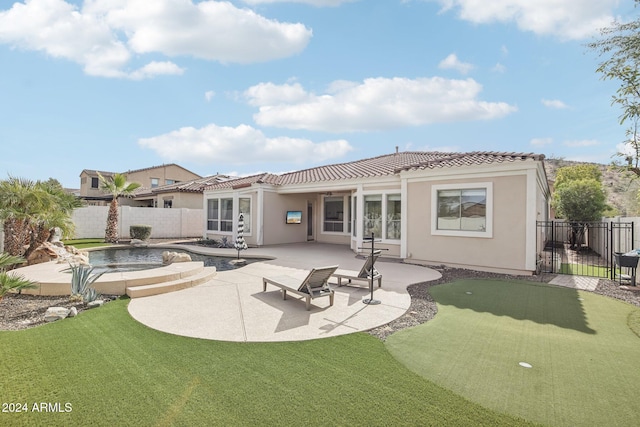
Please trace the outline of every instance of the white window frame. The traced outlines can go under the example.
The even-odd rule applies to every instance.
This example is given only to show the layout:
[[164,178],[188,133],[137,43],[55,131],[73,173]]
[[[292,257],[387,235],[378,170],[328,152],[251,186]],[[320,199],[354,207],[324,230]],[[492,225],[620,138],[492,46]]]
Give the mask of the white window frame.
[[[240,199],[249,199],[249,216],[247,220],[246,212],[242,212],[244,216],[244,221],[245,227],[243,233],[244,236],[252,236],[253,228],[252,224],[253,208],[253,198],[249,195],[239,195],[237,204],[234,202],[234,212],[237,211],[236,215],[236,226],[237,224],[237,218],[239,218],[240,213]],[[249,230],[247,230],[247,224],[249,224]]]
[[[358,194],[358,197],[362,198],[362,211],[360,218],[357,219],[363,226],[364,222],[364,214],[366,199],[367,196],[381,196],[381,216],[381,235],[380,239],[382,243],[398,244],[403,240],[402,229],[403,218],[401,214],[400,223],[401,235],[399,239],[391,239],[387,238],[387,219],[388,197],[391,196],[400,196],[401,210],[403,207],[402,203],[403,195],[400,189],[392,189],[394,190],[374,191],[365,191]],[[367,238],[371,235],[363,235],[363,238]],[[364,227],[362,231],[364,234]]]
[[[474,183],[444,184],[436,184],[432,185],[431,194],[431,235],[463,237],[493,238],[493,182],[476,182]],[[485,190],[486,194],[486,222],[484,231],[452,230],[441,230],[437,228],[438,210],[438,192],[445,190],[476,190],[478,189]]]
[[[350,224],[349,226],[351,207],[349,198],[351,194],[339,194],[335,195],[323,195],[322,199],[321,208],[321,222],[322,220],[321,234],[332,235],[350,235]],[[343,201],[343,212],[342,217],[343,231],[325,231],[324,227],[325,219],[325,200],[328,198],[334,198],[336,197],[342,197]]]
[[[225,194],[214,197],[208,197],[207,199],[206,210],[207,232],[213,234],[226,235],[233,236],[237,231],[237,223],[240,212],[239,199],[249,199],[249,219],[245,216],[244,220],[245,224],[244,236],[252,236],[252,228],[251,217],[253,214],[253,197],[250,195]],[[222,200],[232,200],[232,220],[222,220]],[[210,200],[217,200],[218,206],[218,218],[208,218],[208,208]],[[222,221],[232,221],[232,231],[222,231],[221,228]],[[217,224],[217,228],[215,231],[208,228],[209,221],[213,221]],[[247,223],[249,223],[249,230],[246,229]]]

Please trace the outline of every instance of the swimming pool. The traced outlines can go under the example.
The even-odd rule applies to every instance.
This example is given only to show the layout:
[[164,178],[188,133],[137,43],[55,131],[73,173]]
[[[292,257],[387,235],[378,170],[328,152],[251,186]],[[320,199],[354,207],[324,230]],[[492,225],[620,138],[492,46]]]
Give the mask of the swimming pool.
[[[89,251],[89,262],[94,268],[94,272],[116,272],[133,271],[150,269],[164,266],[162,254],[167,251],[190,254],[192,261],[202,261],[206,267],[214,266],[217,271],[225,271],[234,269],[239,267],[229,262],[236,257],[227,257],[198,254],[185,249],[149,248],[125,248],[109,248]],[[246,259],[246,263],[261,261],[261,259]]]

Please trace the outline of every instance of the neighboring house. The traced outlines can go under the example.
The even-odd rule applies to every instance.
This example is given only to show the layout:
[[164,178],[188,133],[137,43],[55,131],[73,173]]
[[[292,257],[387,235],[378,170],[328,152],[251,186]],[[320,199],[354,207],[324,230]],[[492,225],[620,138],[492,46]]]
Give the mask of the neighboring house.
[[[121,172],[127,176],[127,181],[139,183],[143,187],[151,190],[164,186],[202,178],[202,177],[176,164],[168,164],[159,166]],[[113,176],[114,172],[99,171],[86,169],[81,172],[80,177],[81,186],[80,191],[80,197],[86,201],[88,205],[106,205],[112,198],[100,190],[100,182],[98,174],[106,178]],[[132,200],[123,200],[123,204],[134,204]]]
[[374,235],[377,247],[386,249],[384,255],[426,265],[444,265],[513,274],[530,274],[536,270],[539,252],[536,221],[548,219],[550,194],[543,162],[544,156],[536,154],[481,152],[457,153],[423,152],[398,152],[391,154],[346,163],[323,166],[279,175],[267,173],[225,181],[207,187],[204,192],[204,206],[206,214],[203,237],[234,239],[238,215],[242,212],[244,216],[244,237],[249,245],[258,246],[313,241],[347,245],[356,253],[368,245],[363,239]]
[[205,188],[224,181],[230,179],[229,176],[217,174],[212,176],[192,180],[153,188],[140,188],[136,190],[130,202],[132,206],[146,207],[175,208],[202,209],[203,205],[203,192]]

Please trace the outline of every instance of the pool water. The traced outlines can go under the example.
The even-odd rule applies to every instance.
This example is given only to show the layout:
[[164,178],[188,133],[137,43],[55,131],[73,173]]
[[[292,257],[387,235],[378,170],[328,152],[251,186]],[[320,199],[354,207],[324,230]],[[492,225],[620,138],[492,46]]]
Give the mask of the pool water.
[[[94,268],[94,272],[113,272],[134,271],[162,267],[162,253],[168,251],[173,252],[186,253],[191,256],[192,261],[202,261],[205,266],[211,266],[216,267],[217,271],[225,271],[234,269],[238,267],[228,262],[236,258],[232,257],[226,257],[203,255],[191,252],[187,250],[181,250],[162,248],[109,248],[99,250],[89,251],[89,262]],[[247,259],[247,263],[259,261],[261,259]]]

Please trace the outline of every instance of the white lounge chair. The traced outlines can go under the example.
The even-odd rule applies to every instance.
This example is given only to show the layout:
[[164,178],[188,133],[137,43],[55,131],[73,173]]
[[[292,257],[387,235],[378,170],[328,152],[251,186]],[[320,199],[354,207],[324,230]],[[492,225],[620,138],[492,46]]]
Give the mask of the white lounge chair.
[[280,276],[271,278],[263,277],[263,291],[266,291],[267,284],[271,284],[280,288],[283,294],[283,299],[286,299],[287,292],[289,292],[305,297],[306,305],[306,309],[310,310],[311,299],[327,296],[330,298],[330,306],[332,306],[334,301],[334,291],[330,286],[328,281],[331,276],[339,266],[334,266],[322,267],[312,269],[304,280],[300,281],[300,279],[290,276]]
[[342,287],[342,279],[347,279],[349,284],[350,283],[355,280],[361,281],[365,281],[369,284],[373,275],[373,281],[378,281],[378,287],[381,287],[382,281],[382,275],[375,268],[375,263],[381,252],[378,250],[368,256],[360,271],[340,270],[336,270],[331,276],[338,279],[338,285]]

